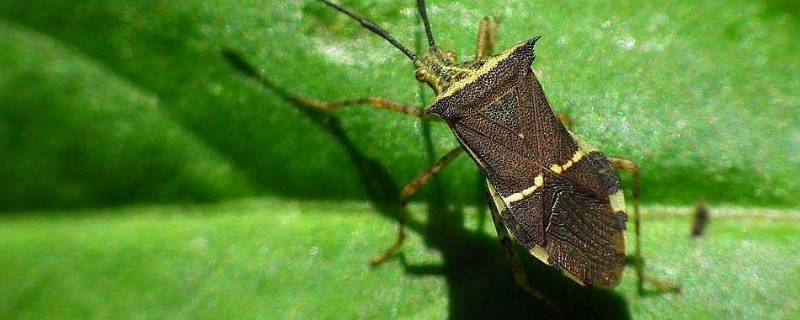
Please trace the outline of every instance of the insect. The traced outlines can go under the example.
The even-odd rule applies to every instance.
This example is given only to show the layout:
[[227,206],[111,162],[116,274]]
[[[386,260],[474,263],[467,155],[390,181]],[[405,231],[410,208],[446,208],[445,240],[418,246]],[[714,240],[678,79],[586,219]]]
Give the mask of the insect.
[[[636,237],[633,257],[640,294],[647,283],[659,290],[678,291],[680,287],[645,277],[639,239],[640,225],[638,202],[640,169],[634,162],[619,158],[609,157],[575,137],[552,109],[531,67],[535,59],[534,47],[539,37],[533,37],[497,54],[492,54],[497,33],[497,24],[490,19],[483,19],[479,24],[477,52],[474,60],[458,62],[453,52],[441,49],[436,45],[426,11],[424,0],[417,0],[418,11],[425,28],[429,49],[425,54],[414,53],[386,32],[383,28],[348,9],[327,0],[318,1],[350,17],[400,50],[415,65],[415,78],[430,87],[436,95],[434,103],[422,110],[414,106],[374,97],[336,102],[325,102],[301,97],[279,88],[262,77],[261,81],[292,102],[306,108],[328,111],[347,106],[366,105],[428,119],[434,117],[444,122],[454,133],[459,145],[405,185],[399,197],[404,203],[432,178],[465,151],[480,169],[486,178],[486,188],[492,200],[490,206],[497,232],[509,258],[512,271],[519,285],[537,298],[544,299],[542,295],[531,287],[512,246],[513,241],[543,262],[560,270],[579,284],[610,288],[619,284],[627,258],[624,233],[627,221],[626,206],[617,169],[631,172],[633,176],[632,195],[634,230]],[[400,219],[398,235],[394,244],[371,262],[377,265],[393,256],[400,248],[405,238],[403,219]],[[229,56],[229,60],[246,73],[259,77],[258,73],[238,58]]]

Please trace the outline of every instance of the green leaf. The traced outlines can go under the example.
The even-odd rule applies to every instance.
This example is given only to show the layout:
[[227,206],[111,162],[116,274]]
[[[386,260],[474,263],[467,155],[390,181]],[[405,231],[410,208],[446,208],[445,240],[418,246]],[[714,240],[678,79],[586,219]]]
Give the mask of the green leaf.
[[141,201],[213,200],[232,195],[239,195],[249,189],[248,183],[233,166],[164,111],[158,97],[136,88],[81,55],[46,38],[0,21],[0,89],[0,155],[0,174],[4,182],[0,189],[0,208],[19,207],[80,206],[126,202],[135,199]]
[[[482,223],[474,209],[429,211],[414,206],[410,237],[402,250],[406,265],[396,258],[373,270],[366,263],[394,240],[395,225],[362,202],[290,202],[278,199],[257,199],[208,206],[156,206],[121,209],[30,213],[0,219],[0,319],[61,319],[200,318],[229,319],[409,318],[432,319],[476,317],[549,318],[552,312],[517,289],[489,220]],[[682,284],[683,294],[637,296],[633,269],[628,267],[620,286],[612,291],[582,288],[559,273],[527,256],[528,272],[534,286],[559,303],[570,318],[695,319],[750,318],[794,319],[800,310],[800,253],[797,249],[799,211],[725,208],[712,209],[711,222],[704,238],[690,239],[691,218],[686,208],[646,207],[643,222],[643,249],[649,276]]]

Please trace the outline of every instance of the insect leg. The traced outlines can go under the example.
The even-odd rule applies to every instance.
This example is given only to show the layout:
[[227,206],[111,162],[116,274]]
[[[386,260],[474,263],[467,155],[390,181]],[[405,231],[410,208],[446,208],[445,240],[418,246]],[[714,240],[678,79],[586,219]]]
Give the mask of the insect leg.
[[398,230],[396,238],[394,243],[377,256],[373,257],[370,261],[370,267],[376,267],[395,255],[403,245],[405,238],[405,221],[407,214],[407,210],[404,204],[399,214],[398,219]]
[[572,119],[568,114],[562,113],[558,112],[560,113],[557,113],[557,116],[561,122],[564,126],[566,128],[571,131],[574,129],[574,124]]
[[[397,112],[417,117],[423,117],[423,111],[417,107],[400,103],[382,98],[375,97],[371,97],[332,102],[326,102],[312,99],[304,98],[292,95],[287,97],[292,102],[308,108],[314,108],[326,111],[332,111],[339,108],[352,106],[363,105],[374,107],[379,109],[383,109]],[[430,118],[430,120],[434,120],[434,118]]]
[[493,19],[486,17],[480,21],[479,25],[477,41],[476,59],[482,59],[492,54],[497,37],[497,32],[499,21],[497,18]]
[[[496,205],[491,200],[489,206],[495,227],[497,233],[505,254],[514,278],[518,286],[535,299],[542,301],[550,307],[554,311],[560,315],[560,307],[542,293],[531,286],[527,276],[517,253],[514,249],[511,238],[506,228],[500,220],[500,214]],[[491,199],[491,195],[487,196]]]
[[420,172],[417,176],[403,186],[400,196],[402,203],[407,203],[409,199],[443,169],[459,156],[463,153],[464,149],[460,146],[451,150],[434,163],[431,167],[424,171]]
[[632,161],[620,158],[608,157],[613,168],[630,172],[633,178],[631,191],[632,195],[634,222],[635,244],[633,256],[633,262],[635,266],[638,280],[638,292],[641,294],[645,293],[644,283],[648,283],[654,287],[659,292],[669,291],[680,292],[680,286],[675,284],[668,283],[649,278],[644,273],[644,260],[641,253],[641,220],[639,210],[639,196],[640,174],[640,169],[638,165]]
[[381,254],[373,258],[370,263],[373,266],[379,265],[395,255],[402,246],[405,239],[405,217],[407,213],[405,206],[411,197],[418,191],[437,174],[461,154],[463,153],[464,149],[460,146],[451,150],[434,163],[430,168],[420,173],[403,187],[400,196],[400,200],[403,207],[398,220],[398,231],[396,239],[392,246],[387,249]]
[[[339,108],[360,105],[364,105],[397,112],[417,117],[423,118],[423,111],[417,107],[396,102],[381,98],[373,97],[346,100],[335,102],[327,102],[298,96],[285,90],[263,76],[263,74],[254,67],[236,52],[227,49],[223,51],[223,56],[232,66],[245,75],[255,79],[265,87],[273,91],[287,100],[302,107],[324,111],[332,111]],[[428,120],[436,120],[439,118],[431,117],[424,117]]]

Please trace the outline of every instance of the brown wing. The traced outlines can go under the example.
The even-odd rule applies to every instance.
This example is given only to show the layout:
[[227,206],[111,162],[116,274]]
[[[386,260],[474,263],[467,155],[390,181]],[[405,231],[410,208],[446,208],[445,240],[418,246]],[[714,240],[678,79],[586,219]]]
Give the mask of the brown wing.
[[476,112],[449,119],[448,123],[461,143],[484,172],[505,210],[501,208],[503,222],[519,244],[547,263],[563,271],[580,283],[612,288],[618,283],[625,263],[624,234],[626,216],[624,211],[613,208],[610,196],[619,194],[619,178],[602,153],[582,149],[553,113],[533,73],[530,69],[518,82],[509,84],[501,94]]

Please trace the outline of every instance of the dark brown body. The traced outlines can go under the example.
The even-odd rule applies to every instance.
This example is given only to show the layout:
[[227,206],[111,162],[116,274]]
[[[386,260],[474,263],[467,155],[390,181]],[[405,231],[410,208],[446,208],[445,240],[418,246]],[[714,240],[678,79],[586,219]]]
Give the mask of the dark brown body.
[[551,108],[530,66],[534,59],[535,38],[479,63],[472,62],[464,65],[482,66],[441,90],[436,102],[427,111],[441,116],[486,176],[502,221],[520,245],[545,262],[559,269],[580,283],[612,288],[619,282],[625,262],[624,232],[626,216],[617,173],[601,153],[581,146],[563,125]]

